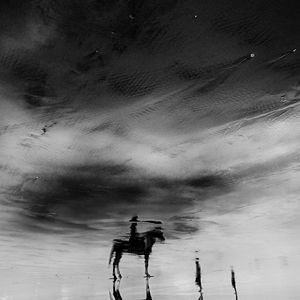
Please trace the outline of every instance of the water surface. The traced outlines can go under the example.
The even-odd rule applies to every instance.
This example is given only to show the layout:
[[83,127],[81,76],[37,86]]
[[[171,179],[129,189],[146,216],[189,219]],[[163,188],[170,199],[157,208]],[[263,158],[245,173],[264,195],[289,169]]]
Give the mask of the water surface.
[[[26,2],[10,1],[1,5],[0,96],[0,299],[65,299],[135,299],[180,299],[202,299],[196,281],[195,257],[199,258],[204,299],[236,299],[231,282],[231,266],[234,270],[239,299],[296,299],[300,291],[297,278],[300,265],[299,224],[299,97],[300,93],[298,17],[294,1],[264,1],[199,3],[195,1],[119,1],[30,1]],[[129,241],[130,219],[137,215],[142,220],[158,220],[166,241],[153,243],[149,264],[150,280],[144,279],[144,256],[124,253],[120,263],[123,279],[111,281],[112,269],[108,262],[114,238]],[[139,233],[152,231],[158,224],[142,222],[136,227]]]

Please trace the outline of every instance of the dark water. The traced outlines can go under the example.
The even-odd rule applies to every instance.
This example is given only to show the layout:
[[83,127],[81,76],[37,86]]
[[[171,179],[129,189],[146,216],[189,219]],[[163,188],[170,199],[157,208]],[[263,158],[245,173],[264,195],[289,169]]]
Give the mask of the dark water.
[[[299,99],[300,94],[299,25],[296,1],[218,1],[210,2],[165,0],[161,1],[108,0],[98,1],[11,1],[0,5],[0,226],[0,300],[42,299],[235,299],[231,270],[233,265],[238,299],[297,299],[299,292],[298,276],[300,264],[299,225]],[[107,266],[113,243],[123,254],[120,264],[122,279],[112,280],[113,265]],[[144,256],[149,250],[149,273],[154,276],[145,280]],[[137,233],[133,234],[129,220],[136,215],[141,220],[153,222],[137,222]],[[160,240],[153,230],[160,230],[165,240]]]

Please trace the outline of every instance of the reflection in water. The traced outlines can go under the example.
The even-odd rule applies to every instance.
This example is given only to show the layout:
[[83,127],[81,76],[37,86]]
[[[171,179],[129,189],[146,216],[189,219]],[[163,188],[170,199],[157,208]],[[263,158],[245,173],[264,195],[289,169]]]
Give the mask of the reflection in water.
[[146,300],[152,300],[152,298],[150,290],[149,282],[149,278],[146,278]]
[[[204,300],[202,282],[202,278],[201,267],[199,262],[199,258],[200,257],[196,256],[195,261],[196,268],[195,281],[196,285],[199,287],[199,291],[200,295],[198,299],[199,300]],[[231,269],[231,283],[234,290],[235,296],[235,300],[238,300],[238,294],[236,286],[235,273],[233,267]],[[196,251],[196,255],[197,253],[199,251]]]
[[[113,282],[112,291],[112,295],[110,291],[109,293],[110,297],[110,300],[121,300],[123,299],[120,292],[120,288],[121,278],[117,280],[118,279],[114,278]],[[196,276],[195,281],[199,288],[200,298],[199,296],[198,300],[203,300],[202,286],[201,279],[201,268],[199,263],[199,259],[197,256],[196,261]],[[150,277],[146,276],[145,281],[146,287],[145,285],[146,295],[146,299],[144,300],[152,300],[152,299],[149,282],[149,278]]]
[[236,300],[238,300],[238,295],[236,286],[235,273],[232,267],[231,272],[231,280],[232,286],[234,289],[235,294],[236,298]]
[[[299,199],[300,107],[300,67],[298,21],[296,1],[234,0],[230,1],[128,0],[25,1],[11,0],[0,3],[0,229],[0,299],[19,300],[106,300],[110,289],[112,298],[121,298],[117,281],[113,290],[107,277],[121,277],[119,266],[123,253],[129,253],[120,267],[125,276],[121,283],[121,295],[126,300],[145,298],[144,270],[148,277],[149,256],[151,252],[150,273],[155,276],[150,283],[154,300],[216,300],[251,299],[294,300],[299,297],[300,287],[297,281],[300,265],[300,203]],[[163,221],[164,232],[159,227],[161,222],[140,220],[132,214],[137,214],[146,220],[152,216]],[[201,256],[194,262],[194,252],[201,244]],[[163,245],[153,244],[165,236],[169,242]],[[110,247],[112,268],[106,269]],[[149,283],[146,279],[146,296],[151,299]],[[231,263],[238,268],[238,275],[230,271]],[[262,285],[262,278],[269,278]]]
[[[114,280],[113,283],[113,296],[115,300],[122,300],[122,299],[119,289],[120,284],[120,280],[116,281],[118,280]],[[113,299],[111,295],[111,292],[110,295],[110,299]]]
[[[137,215],[130,220],[132,223],[130,227],[130,236],[128,240],[120,239],[114,239],[113,244],[111,251],[109,261],[109,265],[111,262],[114,255],[113,268],[113,278],[116,279],[116,268],[119,278],[122,277],[120,272],[119,265],[120,261],[122,257],[123,253],[127,253],[139,255],[144,255],[145,263],[145,277],[151,277],[148,271],[149,257],[152,251],[152,247],[158,238],[161,242],[165,240],[162,229],[161,227],[156,227],[153,229],[145,232],[139,233],[137,231],[137,224],[144,221],[139,221]],[[149,220],[143,222],[158,224],[156,223],[161,223],[157,221],[147,221]]]
[[[120,279],[118,280],[113,280],[113,284],[112,291],[114,293],[109,292],[110,298],[110,300],[121,300],[123,299],[120,292],[120,284],[121,280]],[[147,277],[145,278],[146,288],[145,286],[146,294],[146,299],[144,300],[152,300],[152,299],[149,282],[149,278]],[[112,296],[113,293],[113,298]]]
[[292,54],[295,54],[297,49],[295,48],[293,49],[292,49],[283,53],[279,56],[278,56],[275,58],[267,61],[263,66],[266,67],[270,67],[277,63],[286,58]]
[[[199,288],[199,294],[198,300],[204,300],[203,292],[202,279],[201,267],[199,262],[199,258],[200,257],[196,256],[195,261],[196,270],[195,275],[195,282],[196,284]],[[117,279],[115,276],[113,281],[112,288],[112,294],[110,290],[109,292],[110,300],[121,300],[123,299],[121,295],[120,288],[121,278]],[[149,282],[149,277],[145,276],[145,286],[146,296],[145,300],[152,300],[152,299]],[[238,295],[236,286],[235,275],[233,268],[231,270],[231,283],[235,293],[235,300],[238,300]]]
[[198,300],[202,300],[204,299],[203,296],[202,280],[201,275],[201,267],[199,262],[199,258],[197,256],[195,260],[196,268],[196,275],[195,282],[198,287],[199,287],[199,291],[200,295]]

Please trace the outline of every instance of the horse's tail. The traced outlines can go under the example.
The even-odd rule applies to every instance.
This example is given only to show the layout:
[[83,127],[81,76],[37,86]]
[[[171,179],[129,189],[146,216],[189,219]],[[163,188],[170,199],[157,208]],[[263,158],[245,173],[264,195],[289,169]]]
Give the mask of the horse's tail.
[[110,253],[108,265],[110,265],[112,260],[114,251],[115,251],[114,246],[113,244],[110,252]]

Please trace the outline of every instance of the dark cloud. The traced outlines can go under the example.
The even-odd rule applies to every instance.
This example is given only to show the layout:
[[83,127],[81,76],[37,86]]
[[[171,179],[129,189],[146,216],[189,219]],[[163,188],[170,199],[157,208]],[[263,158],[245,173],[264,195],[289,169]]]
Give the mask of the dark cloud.
[[25,24],[27,15],[31,8],[32,1],[7,0],[9,1],[1,1],[0,8],[0,15],[1,33],[12,34],[18,33],[19,30],[22,30],[22,25],[24,25]]
[[155,79],[153,74],[144,72],[138,72],[134,74],[117,74],[117,76],[110,75],[109,79],[109,85],[112,89],[112,90],[125,96],[140,96],[145,95],[151,93],[154,89],[159,83]]
[[[227,175],[209,175],[194,177],[186,179],[174,179],[146,177],[139,171],[124,165],[104,163],[96,166],[81,166],[58,170],[50,175],[44,174],[31,175],[32,180],[26,179],[21,186],[10,188],[10,198],[13,204],[14,199],[22,199],[23,217],[18,221],[36,229],[40,226],[41,231],[45,228],[58,227],[77,230],[86,230],[100,228],[93,225],[96,221],[105,229],[105,220],[109,219],[118,220],[123,220],[137,213],[143,216],[148,216],[150,211],[154,218],[166,220],[187,208],[193,208],[196,195],[200,202],[221,193],[227,193],[235,185],[227,179]],[[190,229],[187,219],[186,226],[181,226],[181,231],[194,232],[197,226]],[[178,222],[170,222],[176,232],[179,227]],[[186,223],[182,219],[179,224]]]
[[227,178],[222,176],[212,175],[209,175],[205,176],[201,176],[194,178],[189,179],[185,181],[185,183],[188,187],[189,186],[196,188],[207,188],[211,187],[218,188],[225,188],[228,184],[229,183]]
[[174,225],[174,230],[175,232],[184,233],[194,234],[195,233],[199,230],[199,227],[197,226],[193,226],[190,224],[189,223],[191,222],[186,223],[182,222],[175,222]]
[[[62,98],[69,98],[74,102],[79,101],[84,105],[87,97],[96,99],[100,108],[105,104],[101,93],[106,92],[114,96],[123,96],[126,103],[133,103],[135,96],[141,97],[167,87],[170,81],[175,81],[177,76],[184,81],[206,79],[206,84],[201,83],[198,91],[186,98],[198,97],[205,93],[212,92],[225,83],[235,72],[241,58],[235,60],[246,48],[241,48],[233,54],[224,53],[220,56],[203,52],[204,47],[201,43],[201,36],[197,39],[192,28],[200,28],[202,23],[206,23],[210,26],[205,27],[205,35],[215,36],[215,31],[224,33],[222,39],[232,35],[240,37],[238,42],[245,41],[255,47],[268,41],[269,34],[276,41],[284,34],[289,43],[285,43],[284,48],[289,47],[293,39],[296,48],[297,40],[288,33],[296,18],[292,13],[287,22],[275,22],[279,12],[283,10],[286,21],[288,8],[280,2],[273,5],[256,1],[245,4],[233,1],[231,5],[221,1],[210,12],[204,4],[190,2],[184,3],[173,0],[161,2],[155,1],[111,1],[65,1],[29,1],[25,4],[18,1],[10,1],[3,5],[3,10],[9,17],[11,25],[16,21],[23,22],[23,28],[15,28],[9,35],[10,39],[17,32],[29,43],[25,29],[33,32],[40,26],[46,26],[56,33],[36,48],[31,48],[27,51],[20,51],[15,55],[8,58],[6,53],[2,53],[2,67],[7,68],[14,77],[3,76],[16,87],[18,78],[21,82],[21,95],[30,107],[40,107],[54,105]],[[296,76],[298,71],[297,62],[277,66],[276,70]],[[184,54],[186,49],[194,49],[199,52],[196,59]],[[265,59],[270,55],[261,47],[258,54],[259,59]],[[277,42],[271,50],[272,54],[278,52]],[[192,18],[196,11],[198,16],[197,21]],[[24,13],[22,18],[18,12],[21,8]],[[132,31],[132,27],[136,28],[134,38]],[[264,22],[264,17],[273,22]],[[208,67],[202,61],[209,61]],[[22,37],[16,37],[16,41],[20,41]],[[104,105],[110,106],[116,97],[111,102]],[[33,22],[35,26],[26,27]],[[97,55],[90,56],[97,50]],[[7,23],[3,28],[9,28]],[[249,51],[256,50],[249,47]],[[179,29],[177,23],[182,25]]]
[[[180,133],[181,129],[188,134],[210,127],[280,109],[288,105],[278,101],[277,93],[286,90],[294,81],[286,81],[286,77],[299,75],[299,61],[297,54],[279,61],[275,60],[280,54],[299,45],[299,38],[295,30],[299,17],[292,8],[293,1],[271,3],[267,1],[217,1],[214,6],[202,1],[138,1],[109,0],[17,1],[9,0],[0,4],[0,38],[3,46],[0,51],[1,81],[3,88],[17,91],[10,100],[20,106],[6,109],[15,110],[41,122],[35,127],[41,129],[59,119],[56,137],[61,138],[59,131],[75,130],[74,136],[80,140],[85,122],[92,128],[89,132],[108,133],[107,140],[117,137],[129,140],[131,130],[141,130],[141,135],[147,136],[148,130],[160,135],[159,139],[169,138],[168,132]],[[138,169],[112,162],[80,165],[75,161],[66,166],[62,160],[62,166],[28,175],[39,178],[31,182],[25,181],[11,189],[11,200],[21,201],[24,214],[30,217],[29,224],[48,222],[49,228],[54,224],[64,227],[75,228],[92,229],[91,221],[118,218],[127,218],[133,213],[156,214],[162,218],[177,215],[183,210],[192,206],[196,199],[211,199],[215,195],[226,193],[234,187],[234,181],[229,175],[213,171],[197,175],[185,174],[177,178],[163,174],[161,177],[148,175],[148,170]],[[31,127],[20,120],[20,124],[1,124],[0,133],[10,137],[18,130],[31,131]],[[48,147],[58,141],[46,138],[52,129],[42,139],[34,138],[39,146]],[[29,141],[17,154],[25,161],[28,156],[26,151],[36,150]],[[181,219],[174,226],[193,233],[197,226],[188,227]],[[92,150],[98,151],[98,145],[94,144],[95,149],[87,149],[88,138],[80,151],[88,156]],[[15,149],[23,138],[19,134],[7,150]],[[253,63],[248,61],[251,51],[257,54]],[[267,94],[276,95],[272,98],[262,99],[258,96]],[[151,150],[158,145],[149,138]],[[105,111],[112,108],[117,110],[110,115]],[[71,147],[79,141],[75,140],[65,147]],[[51,148],[44,156],[50,155]]]
[[278,1],[275,3],[271,3],[267,1],[250,1],[246,3],[243,3],[233,0],[230,7],[221,2],[217,6],[216,11],[223,10],[222,12],[216,13],[212,23],[214,28],[220,32],[238,37],[239,42],[246,45],[276,47],[278,37],[286,38],[285,34],[294,29],[295,13],[291,11],[291,8],[295,6],[296,2],[293,0],[285,2],[286,1]]
[[276,64],[271,65],[271,69],[277,72],[286,73],[288,76],[293,77],[298,75],[300,71],[300,60],[298,57],[297,59],[293,59],[293,61],[282,61]]

